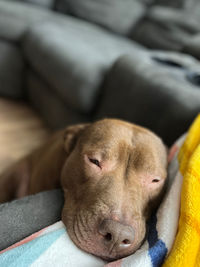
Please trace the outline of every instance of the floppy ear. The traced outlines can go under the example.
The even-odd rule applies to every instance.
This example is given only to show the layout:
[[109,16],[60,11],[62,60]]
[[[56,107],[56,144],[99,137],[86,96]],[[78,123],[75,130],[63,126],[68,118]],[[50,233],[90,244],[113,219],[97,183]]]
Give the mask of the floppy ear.
[[87,123],[85,124],[80,124],[74,125],[67,127],[64,131],[64,148],[68,155],[71,151],[72,151],[76,143],[76,142],[83,131],[86,128],[91,124]]

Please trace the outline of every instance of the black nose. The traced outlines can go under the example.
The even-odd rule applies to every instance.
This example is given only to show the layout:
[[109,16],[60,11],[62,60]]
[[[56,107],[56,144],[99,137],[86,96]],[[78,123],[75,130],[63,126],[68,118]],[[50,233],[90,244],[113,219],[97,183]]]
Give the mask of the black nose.
[[99,226],[99,233],[103,236],[104,244],[107,249],[112,248],[113,250],[114,248],[117,253],[123,252],[127,249],[133,244],[134,240],[134,230],[131,226],[127,225],[125,225],[117,221],[109,219],[104,219]]

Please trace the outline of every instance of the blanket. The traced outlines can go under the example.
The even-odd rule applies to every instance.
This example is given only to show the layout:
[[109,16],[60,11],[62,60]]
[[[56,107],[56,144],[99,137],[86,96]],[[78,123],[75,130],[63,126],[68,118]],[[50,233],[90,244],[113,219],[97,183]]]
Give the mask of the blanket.
[[22,267],[29,266],[61,266],[80,267],[84,266],[91,267],[105,266],[110,267],[126,267],[130,266],[143,267],[154,267],[163,265],[172,267],[175,266],[199,266],[200,258],[200,196],[199,192],[200,188],[199,180],[200,176],[200,114],[191,127],[187,135],[182,136],[173,146],[169,153],[169,160],[167,189],[166,194],[161,204],[156,213],[151,218],[148,223],[149,230],[146,241],[143,244],[134,254],[114,262],[108,263],[77,248],[70,239],[65,228],[64,224],[60,221],[53,225],[49,226],[0,252],[0,266],[18,266]]
[[200,114],[191,127],[188,135],[181,149],[178,157],[180,165],[180,172],[184,177],[181,198],[181,204],[179,224],[178,231],[172,250],[169,256],[164,265],[166,267],[175,267],[183,266],[181,267],[191,266],[200,267]]

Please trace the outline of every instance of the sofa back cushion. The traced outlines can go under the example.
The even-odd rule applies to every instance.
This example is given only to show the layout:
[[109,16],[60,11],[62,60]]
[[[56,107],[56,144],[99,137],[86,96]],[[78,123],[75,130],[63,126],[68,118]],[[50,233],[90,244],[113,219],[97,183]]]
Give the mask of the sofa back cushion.
[[56,3],[56,9],[61,12],[70,14],[77,17],[87,20],[91,22],[96,23],[114,32],[121,34],[126,35],[130,32],[132,28],[141,17],[144,13],[145,9],[145,3],[144,5],[145,0],[58,0]]

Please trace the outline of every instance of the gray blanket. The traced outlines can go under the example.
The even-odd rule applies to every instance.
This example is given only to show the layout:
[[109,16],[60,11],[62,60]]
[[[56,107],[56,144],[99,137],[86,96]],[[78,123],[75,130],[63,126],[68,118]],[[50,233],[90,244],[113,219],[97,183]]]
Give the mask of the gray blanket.
[[61,218],[61,212],[63,204],[63,195],[61,190],[53,190],[51,191],[43,192],[7,203],[0,205],[0,250],[4,249],[37,231],[60,220]]

